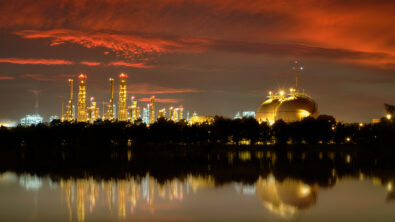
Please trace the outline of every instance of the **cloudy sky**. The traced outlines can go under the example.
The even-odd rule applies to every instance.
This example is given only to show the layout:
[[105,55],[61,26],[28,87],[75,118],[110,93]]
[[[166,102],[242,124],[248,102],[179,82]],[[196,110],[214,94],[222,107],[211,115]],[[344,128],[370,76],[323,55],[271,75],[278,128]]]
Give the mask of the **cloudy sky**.
[[116,77],[120,72],[128,73],[128,95],[140,99],[142,106],[152,94],[158,98],[158,107],[163,107],[183,105],[186,110],[204,115],[217,115],[233,116],[237,111],[255,110],[270,91],[294,86],[293,61],[298,60],[304,67],[300,80],[301,87],[317,101],[320,113],[334,115],[336,119],[349,122],[370,120],[384,115],[383,103],[395,104],[395,1],[339,0],[259,0],[219,0],[104,0],[100,1],[86,0],[0,0],[0,120],[17,120],[26,114],[35,112],[35,104],[38,97],[39,113],[47,119],[52,114],[60,115],[62,102],[67,100],[67,79],[81,73],[86,73],[88,77],[87,90],[88,97],[94,96],[99,104],[109,99],[109,77]]

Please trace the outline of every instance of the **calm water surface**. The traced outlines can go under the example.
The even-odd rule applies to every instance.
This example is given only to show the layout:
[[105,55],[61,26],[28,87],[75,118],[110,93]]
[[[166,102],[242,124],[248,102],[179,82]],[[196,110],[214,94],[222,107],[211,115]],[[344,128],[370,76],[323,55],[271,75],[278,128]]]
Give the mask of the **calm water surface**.
[[17,175],[8,171],[0,176],[0,221],[395,221],[395,195],[392,182],[384,183],[377,178],[367,178],[362,175],[358,178],[344,178],[337,181],[332,187],[321,187],[317,184],[307,184],[299,180],[287,179],[279,181],[272,174],[265,178],[260,177],[254,184],[230,183],[217,186],[213,178],[200,176],[188,176],[182,180],[178,179],[169,180],[160,185],[155,178],[148,175],[138,178],[133,177],[122,180],[96,180],[92,178],[80,179],[62,179],[58,181],[30,175]]

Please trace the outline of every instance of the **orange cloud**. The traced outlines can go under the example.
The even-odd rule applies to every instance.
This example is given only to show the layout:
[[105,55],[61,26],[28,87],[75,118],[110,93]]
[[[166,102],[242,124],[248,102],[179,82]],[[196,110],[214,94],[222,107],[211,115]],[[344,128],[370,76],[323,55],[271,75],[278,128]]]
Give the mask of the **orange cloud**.
[[28,30],[16,32],[14,33],[23,37],[23,38],[30,39],[47,38],[51,39],[51,47],[69,42],[81,45],[87,48],[91,48],[102,47],[112,51],[119,55],[134,61],[143,61],[147,59],[155,57],[162,53],[187,52],[198,52],[202,51],[201,44],[206,45],[208,40],[193,38],[176,38],[174,39],[157,37],[157,36],[139,34],[119,34],[103,32],[97,32],[91,33],[65,29],[55,29],[46,31]]
[[4,63],[21,64],[41,65],[68,65],[73,64],[73,62],[65,60],[55,59],[36,59],[30,58],[32,59],[14,58],[0,58],[0,63]]
[[[134,0],[113,1],[65,0],[60,5],[57,1],[43,0],[31,5],[31,0],[18,0],[17,3],[0,5],[0,27],[5,30],[10,30],[25,38],[49,38],[52,46],[68,43],[78,44],[88,48],[102,47],[137,63],[147,58],[151,59],[166,53],[187,53],[204,52],[208,48],[217,50],[220,46],[212,46],[214,40],[223,40],[228,43],[233,42],[233,48],[237,47],[237,42],[249,42],[250,46],[264,44],[290,45],[287,55],[294,56],[295,45],[324,49],[372,54],[384,53],[388,57],[377,61],[379,67],[392,67],[395,54],[395,21],[394,17],[395,3],[389,0],[374,1],[346,0],[296,0],[292,1],[272,0],[209,0],[191,0],[187,1],[171,0],[154,1]],[[377,59],[337,59],[342,62],[375,65]],[[242,47],[235,52],[246,51]],[[302,55],[304,51],[295,51]],[[31,31],[16,31],[28,29]]]
[[90,66],[98,66],[102,64],[99,62],[86,61],[82,61],[81,63],[80,61],[80,64]]
[[[155,98],[155,102],[162,103],[179,103],[183,101],[182,99],[165,98],[164,98]],[[139,98],[138,101],[145,102],[150,102],[150,98]]]
[[11,80],[15,79],[15,77],[9,76],[0,76],[0,80]]
[[142,63],[131,63],[123,61],[113,61],[115,62],[111,62],[107,65],[114,66],[123,66],[127,67],[142,68],[151,68],[154,66],[148,65],[147,64],[140,62]]
[[147,84],[135,84],[131,85],[128,85],[128,94],[145,94],[149,95],[164,94],[170,94],[189,93],[193,93],[202,92],[201,90],[193,89],[184,89],[186,88],[180,89],[159,86],[158,86]]

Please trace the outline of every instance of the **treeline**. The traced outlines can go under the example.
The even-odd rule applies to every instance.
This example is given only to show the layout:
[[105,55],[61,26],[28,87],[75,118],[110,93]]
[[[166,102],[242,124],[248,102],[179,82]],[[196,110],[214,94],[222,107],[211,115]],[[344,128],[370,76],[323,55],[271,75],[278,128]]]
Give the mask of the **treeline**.
[[154,144],[255,144],[267,145],[272,144],[343,144],[347,143],[358,144],[395,144],[395,125],[392,121],[384,119],[379,123],[373,124],[349,124],[338,122],[331,116],[322,115],[317,118],[308,117],[298,122],[286,123],[280,120],[270,126],[266,123],[259,124],[254,118],[234,119],[229,119],[217,116],[212,123],[206,123],[189,125],[186,121],[174,122],[170,120],[160,119],[148,126],[141,121],[132,124],[125,122],[98,121],[93,124],[81,123],[62,123],[56,120],[48,124],[33,125],[29,127],[18,126],[13,128],[0,127],[0,146],[9,148],[16,147],[29,147],[33,146],[48,147],[91,146],[108,146],[112,147],[121,146],[130,146],[149,143]]

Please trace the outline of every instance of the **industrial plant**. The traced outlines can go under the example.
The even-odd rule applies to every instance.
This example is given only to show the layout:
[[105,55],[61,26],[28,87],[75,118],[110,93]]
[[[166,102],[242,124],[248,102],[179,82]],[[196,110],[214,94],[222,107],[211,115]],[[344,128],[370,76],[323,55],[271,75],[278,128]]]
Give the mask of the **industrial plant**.
[[[62,103],[62,107],[61,122],[84,122],[93,123],[100,119],[104,121],[116,121],[129,122],[133,123],[140,119],[147,124],[151,124],[155,122],[157,118],[163,118],[175,121],[179,121],[184,119],[183,112],[183,106],[175,107],[171,106],[168,110],[168,116],[165,108],[160,109],[157,116],[155,114],[155,96],[151,96],[149,104],[143,108],[143,112],[140,116],[140,108],[138,105],[138,100],[133,96],[131,96],[131,102],[128,107],[127,86],[127,74],[121,73],[119,76],[120,83],[119,84],[119,90],[118,105],[116,106],[114,102],[114,78],[109,78],[110,88],[109,102],[103,102],[102,111],[102,115],[100,115],[100,108],[98,107],[94,97],[90,97],[90,104],[86,104],[87,86],[87,80],[88,78],[86,74],[82,74],[78,75],[78,91],[77,112],[75,109],[73,97],[74,81],[73,79],[68,79],[69,87],[69,99],[65,107]],[[188,121],[190,115],[188,115],[186,120]]]
[[267,122],[271,125],[276,121],[281,119],[286,122],[292,122],[299,121],[306,117],[312,116],[313,117],[318,117],[318,107],[316,102],[308,95],[302,91],[302,93],[299,89],[299,72],[304,69],[296,60],[293,68],[295,71],[295,75],[296,79],[295,88],[290,88],[288,95],[284,90],[280,90],[278,93],[274,93],[271,91],[269,91],[268,99],[261,103],[256,113],[256,119],[259,123],[263,122]]

